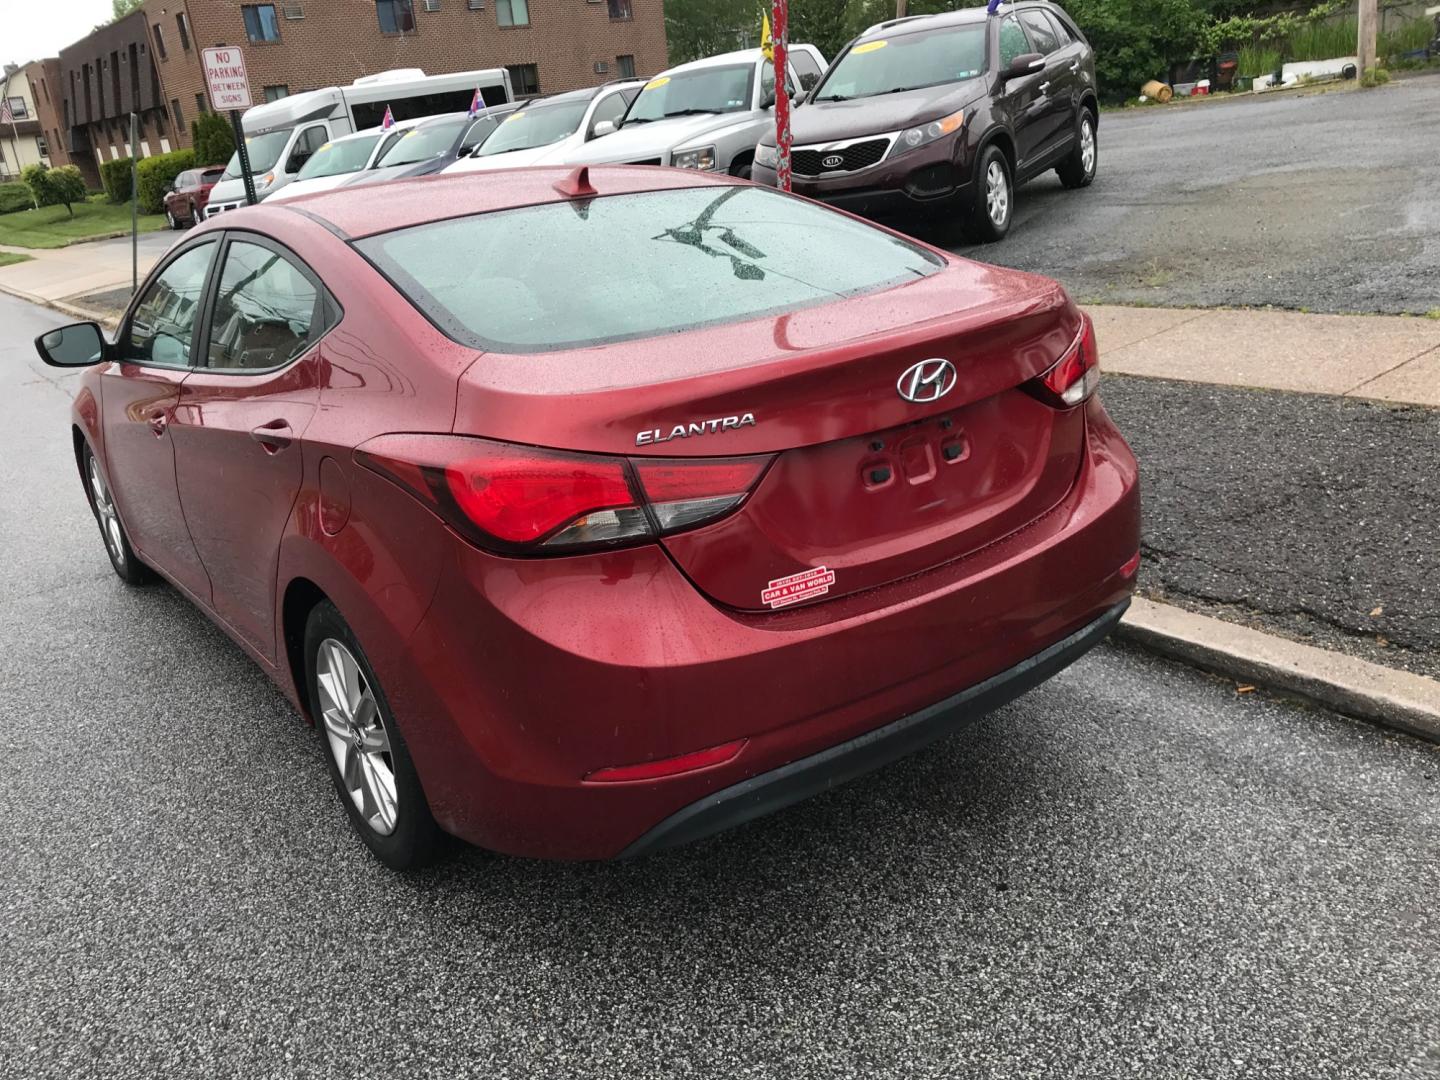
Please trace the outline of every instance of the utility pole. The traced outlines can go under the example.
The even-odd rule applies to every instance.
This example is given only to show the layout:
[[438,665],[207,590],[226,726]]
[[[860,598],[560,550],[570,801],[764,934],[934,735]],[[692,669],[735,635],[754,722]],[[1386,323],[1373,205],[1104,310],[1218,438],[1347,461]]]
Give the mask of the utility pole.
[[1357,22],[1358,26],[1357,61],[1357,76],[1362,78],[1377,67],[1376,59],[1378,23],[1377,0],[1358,0]]
[[907,17],[908,11],[908,0],[896,0],[896,18],[898,19]]

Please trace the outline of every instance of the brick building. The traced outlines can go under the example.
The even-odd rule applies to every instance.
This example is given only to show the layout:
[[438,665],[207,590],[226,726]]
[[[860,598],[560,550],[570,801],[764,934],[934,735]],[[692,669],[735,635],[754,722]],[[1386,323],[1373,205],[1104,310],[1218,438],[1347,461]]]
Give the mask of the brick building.
[[516,96],[553,93],[597,84],[626,74],[652,74],[667,66],[662,0],[277,0],[273,3],[242,3],[237,0],[149,0],[137,12],[149,22],[150,47],[177,145],[189,145],[189,123],[208,106],[198,50],[215,44],[243,48],[255,101],[268,100],[300,91],[350,83],[358,77],[393,68],[421,68],[428,74],[497,67],[509,67]]
[[53,166],[73,164],[68,148],[67,128],[63,115],[64,97],[60,63],[57,57],[28,63],[22,70],[31,89],[35,107],[35,115],[46,151],[48,163]]

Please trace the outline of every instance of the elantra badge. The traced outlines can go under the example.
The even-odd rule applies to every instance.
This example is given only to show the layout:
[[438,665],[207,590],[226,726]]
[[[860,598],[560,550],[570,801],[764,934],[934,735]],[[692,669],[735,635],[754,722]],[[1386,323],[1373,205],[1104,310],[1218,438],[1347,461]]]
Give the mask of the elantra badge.
[[940,399],[953,388],[957,380],[957,371],[949,360],[941,358],[931,358],[915,364],[905,370],[897,381],[897,391],[902,398],[913,403],[928,403]]
[[661,428],[637,432],[635,443],[639,446],[661,443],[673,440],[722,431],[736,430],[744,426],[753,426],[757,423],[754,414],[749,412],[738,415],[676,425],[666,435]]

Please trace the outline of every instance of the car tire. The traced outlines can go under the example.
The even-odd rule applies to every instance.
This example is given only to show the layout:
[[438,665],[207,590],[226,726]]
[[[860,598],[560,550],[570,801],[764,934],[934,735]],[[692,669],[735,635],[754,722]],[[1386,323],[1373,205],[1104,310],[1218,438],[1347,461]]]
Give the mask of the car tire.
[[966,232],[976,243],[992,243],[1003,239],[1008,232],[1013,218],[1014,198],[1013,176],[1007,157],[999,146],[992,144],[984,148],[977,163],[974,199],[966,221]]
[[172,211],[167,208],[166,213],[167,228],[172,231],[180,231],[180,226]]
[[311,712],[330,776],[354,830],[380,862],[394,870],[412,870],[432,862],[443,850],[444,835],[434,821],[406,744],[372,668],[356,638],[333,604],[324,600],[311,611],[306,624],[304,647],[306,680]]
[[88,445],[84,445],[81,457],[82,478],[90,505],[97,522],[111,564],[117,576],[128,585],[141,586],[153,580],[154,574],[134,553],[121,520],[102,468]]
[[1078,189],[1088,186],[1093,182],[1098,164],[1098,141],[1094,117],[1088,108],[1081,107],[1076,142],[1070,154],[1057,166],[1056,171],[1063,186],[1068,189]]

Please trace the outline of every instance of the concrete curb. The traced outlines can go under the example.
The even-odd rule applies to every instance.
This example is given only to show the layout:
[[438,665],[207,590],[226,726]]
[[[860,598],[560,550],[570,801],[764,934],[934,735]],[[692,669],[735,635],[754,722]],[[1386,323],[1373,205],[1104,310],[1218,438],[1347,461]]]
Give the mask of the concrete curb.
[[1433,742],[1440,742],[1440,682],[1267,634],[1239,625],[1136,597],[1116,632],[1118,638],[1232,678],[1292,694],[1338,712],[1408,733]]
[[67,303],[61,300],[52,300],[11,287],[0,283],[0,292],[40,306],[46,307],[83,321],[93,321],[112,331],[118,326],[118,320],[106,315]]

